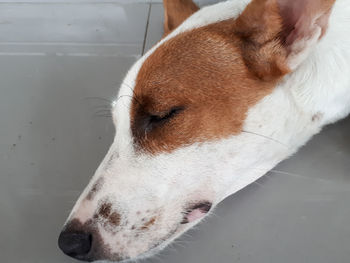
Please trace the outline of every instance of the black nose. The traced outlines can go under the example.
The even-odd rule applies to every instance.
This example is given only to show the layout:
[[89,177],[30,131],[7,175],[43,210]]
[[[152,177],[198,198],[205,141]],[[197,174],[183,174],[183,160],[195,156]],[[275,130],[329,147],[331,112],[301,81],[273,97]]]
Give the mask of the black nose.
[[66,254],[77,259],[84,259],[89,252],[90,252],[92,244],[92,235],[89,233],[79,232],[63,231],[60,235],[58,241],[58,245],[61,250]]

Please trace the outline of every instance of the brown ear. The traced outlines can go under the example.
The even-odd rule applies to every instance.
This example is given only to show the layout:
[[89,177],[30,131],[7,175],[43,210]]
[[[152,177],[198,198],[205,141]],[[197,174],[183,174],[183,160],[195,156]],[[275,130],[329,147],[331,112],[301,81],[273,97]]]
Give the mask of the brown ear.
[[178,26],[185,20],[194,13],[199,10],[198,6],[191,0],[163,0],[164,10],[164,37],[168,34]]
[[326,31],[331,10],[335,0],[253,0],[244,11],[237,19],[235,25],[235,33],[240,40],[243,57],[248,67],[260,78],[266,80],[278,78],[295,69],[303,62],[325,33]]

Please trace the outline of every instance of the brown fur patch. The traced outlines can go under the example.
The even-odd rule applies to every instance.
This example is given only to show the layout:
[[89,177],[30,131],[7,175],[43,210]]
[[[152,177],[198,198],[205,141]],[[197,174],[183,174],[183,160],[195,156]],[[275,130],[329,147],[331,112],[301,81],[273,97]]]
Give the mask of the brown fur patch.
[[108,202],[103,202],[100,206],[97,211],[94,215],[94,219],[98,220],[105,228],[107,230],[113,233],[116,231],[116,227],[120,225],[121,221],[121,216],[117,211],[113,211],[112,208],[112,204]]
[[[277,82],[288,70],[285,64],[285,52],[280,40],[281,20],[274,17],[270,22],[269,13],[263,18],[256,15],[257,9],[254,5],[262,8],[259,1],[255,1],[256,3],[246,10],[238,20],[232,19],[184,32],[167,41],[153,52],[143,64],[137,77],[131,109],[131,127],[134,140],[139,150],[143,150],[155,154],[161,152],[169,152],[182,146],[204,141],[220,139],[240,133],[249,108],[255,104],[265,96],[271,93]],[[253,17],[259,21],[254,23],[253,29],[246,36],[242,31],[242,24],[253,24],[250,20],[245,21],[247,17]],[[274,8],[272,13],[275,17],[278,9]],[[265,35],[261,30],[268,28]]]
[[144,224],[141,228],[141,230],[147,230],[150,226],[154,224],[156,220],[156,217],[152,217],[151,219]]
[[109,216],[108,220],[111,225],[118,226],[120,224],[121,218],[120,214],[116,212],[114,212]]
[[101,176],[93,185],[91,189],[86,197],[87,200],[92,200],[98,191],[102,188],[104,181],[104,180]]
[[112,204],[110,203],[102,203],[98,211],[98,215],[99,215],[104,218],[108,218],[111,212]]

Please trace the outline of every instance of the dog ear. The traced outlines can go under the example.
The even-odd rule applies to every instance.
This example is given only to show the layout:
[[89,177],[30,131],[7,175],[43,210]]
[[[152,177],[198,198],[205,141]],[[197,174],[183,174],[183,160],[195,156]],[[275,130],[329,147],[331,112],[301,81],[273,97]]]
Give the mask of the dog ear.
[[291,71],[296,69],[307,57],[323,36],[327,30],[329,18],[335,0],[253,0],[236,20],[235,25],[235,33],[239,38],[242,51],[243,57],[247,65],[259,78],[267,80],[280,77]]
[[164,10],[164,37],[177,27],[185,20],[194,13],[199,10],[198,6],[191,0],[163,0]]

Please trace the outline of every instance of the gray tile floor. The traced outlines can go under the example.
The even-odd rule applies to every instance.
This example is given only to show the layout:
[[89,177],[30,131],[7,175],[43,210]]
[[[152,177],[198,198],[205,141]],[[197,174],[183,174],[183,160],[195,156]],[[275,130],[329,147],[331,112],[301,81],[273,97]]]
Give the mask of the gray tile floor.
[[[160,1],[122,0],[101,1],[97,0],[52,0],[48,1],[24,0],[0,1],[0,248],[1,262],[32,263],[75,262],[62,254],[56,246],[57,236],[74,202],[92,175],[112,140],[114,130],[110,119],[106,117],[109,101],[116,96],[119,83],[130,66],[141,54],[143,49],[148,49],[159,40],[162,32],[162,8]],[[215,215],[187,234],[159,256],[145,262],[184,263],[240,262],[248,263],[350,263],[350,118],[324,130],[293,157],[282,163],[266,176],[224,201],[217,209]]]

